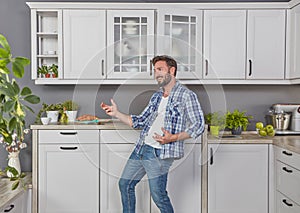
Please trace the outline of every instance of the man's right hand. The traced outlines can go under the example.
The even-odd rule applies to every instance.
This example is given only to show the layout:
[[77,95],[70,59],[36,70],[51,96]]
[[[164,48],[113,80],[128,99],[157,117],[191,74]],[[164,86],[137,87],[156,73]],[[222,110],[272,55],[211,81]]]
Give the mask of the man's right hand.
[[114,99],[111,99],[111,103],[112,105],[110,106],[102,102],[100,106],[106,113],[108,115],[114,117],[116,117],[118,112],[118,109],[116,103],[112,100]]

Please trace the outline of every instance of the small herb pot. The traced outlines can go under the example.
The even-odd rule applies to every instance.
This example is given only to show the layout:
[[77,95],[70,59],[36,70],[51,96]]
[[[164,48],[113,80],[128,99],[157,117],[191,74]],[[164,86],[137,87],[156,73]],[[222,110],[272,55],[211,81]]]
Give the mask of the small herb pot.
[[231,131],[233,135],[241,135],[242,129],[242,127],[237,127],[236,129],[232,129]]
[[211,135],[216,136],[220,135],[219,134],[219,126],[210,126],[210,129]]

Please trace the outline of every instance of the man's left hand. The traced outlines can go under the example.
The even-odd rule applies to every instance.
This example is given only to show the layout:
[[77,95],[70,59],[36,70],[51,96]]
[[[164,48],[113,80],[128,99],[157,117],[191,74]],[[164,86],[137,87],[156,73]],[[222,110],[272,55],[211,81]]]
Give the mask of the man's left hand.
[[175,133],[174,135],[172,134],[168,131],[163,128],[161,128],[162,132],[163,132],[163,136],[160,135],[156,133],[154,133],[153,139],[160,143],[161,144],[165,144],[179,140],[178,139],[178,137]]

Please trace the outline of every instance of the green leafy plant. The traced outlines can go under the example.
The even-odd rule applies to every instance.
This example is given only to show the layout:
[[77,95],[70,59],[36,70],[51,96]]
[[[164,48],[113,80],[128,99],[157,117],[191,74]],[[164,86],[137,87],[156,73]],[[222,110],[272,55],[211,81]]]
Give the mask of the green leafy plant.
[[42,107],[38,113],[36,119],[35,124],[41,124],[41,120],[40,120],[42,115],[47,111],[59,111],[60,114],[64,113],[63,112],[63,105],[62,103],[50,104],[42,103]]
[[211,126],[219,126],[219,129],[224,129],[225,127],[225,123],[226,119],[225,115],[223,115],[218,112],[212,112],[214,113],[209,113],[204,116],[205,119],[205,123]]
[[66,100],[68,101],[63,102],[63,106],[64,110],[71,111],[77,111],[79,107],[79,105],[71,100]]
[[44,74],[45,75],[49,73],[48,67],[45,65],[40,66],[42,67],[38,67],[38,75],[39,73],[41,78]]
[[249,124],[249,119],[251,119],[254,117],[250,115],[247,116],[245,111],[240,112],[238,109],[236,109],[232,112],[228,111],[226,114],[226,126],[227,128],[233,130],[231,129],[236,129],[240,127],[245,131],[246,131],[247,127]]
[[51,72],[56,76],[52,76],[56,78],[58,77],[58,65],[54,64],[53,64],[49,67],[50,71]]
[[[25,123],[26,111],[35,112],[26,104],[36,104],[40,102],[40,98],[32,93],[31,89],[29,87],[25,87],[21,88],[14,77],[18,78],[22,78],[24,75],[24,67],[30,64],[30,60],[24,57],[13,57],[11,53],[10,45],[8,44],[7,40],[4,36],[0,34],[0,136],[1,134],[0,141],[7,147],[12,147],[12,145],[17,142],[22,145],[24,138]],[[14,181],[24,176],[23,174],[19,174],[14,171],[11,180]],[[5,149],[9,152],[12,151],[12,152],[19,151],[16,149]],[[8,166],[4,171],[11,170]],[[2,170],[0,174],[4,175],[3,174]]]

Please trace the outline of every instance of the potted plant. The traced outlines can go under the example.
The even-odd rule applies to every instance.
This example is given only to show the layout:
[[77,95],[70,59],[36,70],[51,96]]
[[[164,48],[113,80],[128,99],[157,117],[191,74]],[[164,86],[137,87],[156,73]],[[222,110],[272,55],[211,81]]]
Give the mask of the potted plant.
[[52,72],[52,76],[53,78],[57,78],[58,76],[58,65],[54,64],[52,64],[49,68],[50,72]]
[[36,118],[35,124],[41,124],[41,120],[40,120],[44,112],[45,113],[46,113],[48,118],[50,118],[50,123],[57,123],[58,121],[59,113],[60,115],[63,111],[63,107],[62,103],[50,104],[43,103],[41,108]]
[[[16,189],[25,175],[21,170],[19,160],[19,154],[20,150],[26,147],[26,143],[24,141],[24,136],[29,131],[26,127],[25,119],[27,110],[34,112],[27,104],[36,104],[40,102],[40,98],[32,93],[31,89],[28,87],[21,88],[14,77],[21,78],[24,76],[24,67],[30,64],[30,60],[23,57],[17,57],[13,58],[11,53],[10,46],[4,36],[0,34],[0,143],[3,143],[8,153],[8,165],[4,171],[0,170],[0,176],[4,176],[7,175],[13,182],[12,189]],[[12,74],[11,71],[10,66],[12,70]]]
[[222,115],[218,112],[212,112],[214,113],[209,113],[204,116],[205,120],[205,123],[209,125],[211,134],[215,136],[218,136],[220,130],[225,128],[225,115]]
[[247,127],[249,124],[249,119],[251,119],[254,117],[250,115],[247,116],[245,111],[240,112],[238,109],[236,109],[232,112],[228,111],[226,114],[226,127],[232,131],[232,134],[236,135],[240,135],[242,131],[246,131]]
[[72,100],[68,100],[64,102],[63,103],[63,108],[66,113],[69,122],[75,122],[77,116],[78,108],[79,108],[78,104],[72,101]]
[[43,65],[40,67],[38,67],[38,73],[40,78],[42,78],[47,76],[48,78],[48,69],[47,65]]

